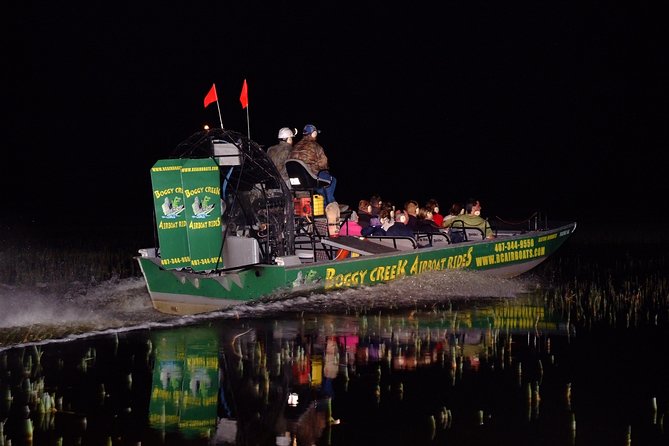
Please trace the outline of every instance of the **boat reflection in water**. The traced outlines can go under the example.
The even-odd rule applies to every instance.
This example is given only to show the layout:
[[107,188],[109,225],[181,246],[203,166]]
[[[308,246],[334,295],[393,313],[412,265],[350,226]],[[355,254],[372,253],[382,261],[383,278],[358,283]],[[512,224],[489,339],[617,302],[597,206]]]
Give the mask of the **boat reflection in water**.
[[219,344],[216,331],[208,327],[203,328],[185,328],[178,330],[162,331],[151,333],[152,344],[155,349],[155,360],[149,409],[150,426],[164,434],[178,432],[186,438],[196,438],[206,436],[216,427],[217,421],[218,393],[218,348]]
[[[275,326],[259,320],[259,325],[224,321],[217,329],[212,326],[183,328],[154,331],[150,334],[155,357],[149,414],[150,428],[160,433],[161,441],[210,439],[217,444],[289,444],[295,439],[316,441],[330,422],[330,403],[327,393],[320,394],[324,373],[331,379],[336,377],[338,365],[332,349],[327,371],[324,371],[322,354],[311,355],[312,345],[304,345],[295,339],[299,322],[281,322]],[[290,333],[291,338],[273,336],[278,332]],[[312,334],[315,341],[319,334]]]
[[[382,438],[388,444],[431,439],[452,425],[456,402],[447,390],[498,355],[501,367],[511,364],[511,334],[521,332],[532,338],[564,331],[568,328],[546,318],[542,307],[502,301],[461,309],[434,307],[418,311],[382,311],[373,315],[342,315],[302,314],[291,319],[210,320],[201,325],[144,329],[89,337],[74,341],[14,347],[0,352],[2,404],[0,408],[0,444],[95,444],[112,443],[173,444],[361,444]],[[464,383],[472,403],[479,392],[469,389],[470,383]]]
[[[171,434],[184,439],[209,439],[216,444],[331,444],[333,429],[350,432],[360,418],[362,427],[380,412],[387,398],[392,407],[402,403],[405,392],[414,385],[419,369],[437,368],[443,376],[432,384],[441,388],[443,383],[454,386],[463,373],[477,373],[482,361],[489,362],[492,355],[506,354],[510,358],[511,349],[510,334],[520,332],[538,334],[566,332],[567,327],[547,318],[542,307],[526,304],[489,303],[466,310],[442,309],[359,316],[303,315],[297,320],[273,320],[221,321],[206,326],[155,331],[151,333],[155,357],[149,419],[151,428],[161,433],[163,441]],[[438,427],[445,429],[451,425],[453,414],[444,401],[430,412],[428,406],[409,408],[417,402],[411,399],[406,403],[409,412],[422,413],[425,420],[416,420],[407,415],[401,423],[416,435],[436,436]],[[348,426],[338,426],[343,418]],[[340,440],[351,445],[351,439]],[[386,426],[391,433],[394,426]],[[394,432],[400,438],[405,434]]]
[[[568,325],[552,318],[542,306],[523,299],[457,302],[407,310],[387,310],[355,315],[301,314],[269,319],[211,319],[192,326],[143,329],[94,336],[74,341],[21,346],[0,351],[0,444],[138,444],[149,445],[234,444],[238,445],[385,444],[530,444],[574,444],[576,410],[571,401],[571,384],[580,385],[580,414],[584,419],[598,403],[590,398],[572,358],[574,338]],[[584,426],[579,431],[585,439],[595,431],[601,440],[614,442],[625,434],[610,428]]]

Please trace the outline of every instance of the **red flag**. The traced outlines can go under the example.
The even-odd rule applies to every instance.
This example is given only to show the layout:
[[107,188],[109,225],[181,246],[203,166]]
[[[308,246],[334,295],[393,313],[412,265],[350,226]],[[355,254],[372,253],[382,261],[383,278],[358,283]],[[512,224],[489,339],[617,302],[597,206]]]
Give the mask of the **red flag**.
[[215,83],[214,83],[204,99],[204,106],[205,108],[213,102],[214,102],[218,101]]
[[248,107],[248,91],[247,82],[245,78],[244,81],[242,89],[240,96],[240,101],[243,109]]

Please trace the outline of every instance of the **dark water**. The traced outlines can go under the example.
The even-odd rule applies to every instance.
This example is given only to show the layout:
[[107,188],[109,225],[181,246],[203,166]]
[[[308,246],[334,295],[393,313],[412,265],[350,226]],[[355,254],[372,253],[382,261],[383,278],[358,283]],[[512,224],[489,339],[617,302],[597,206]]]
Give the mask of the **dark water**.
[[[669,388],[666,260],[653,245],[605,245],[573,243],[533,274],[515,280],[500,280],[462,272],[415,278],[381,287],[273,302],[200,317],[171,319],[155,315],[140,323],[143,314],[152,314],[140,283],[127,281],[103,292],[87,292],[87,305],[104,307],[110,294],[122,294],[125,308],[108,314],[113,322],[100,322],[101,316],[71,320],[63,330],[40,320],[43,339],[15,342],[0,349],[0,444],[70,445],[127,444],[162,445],[221,444],[256,445],[294,444],[341,445],[669,445]],[[49,329],[60,338],[49,340]],[[68,325],[76,336],[65,335]]]

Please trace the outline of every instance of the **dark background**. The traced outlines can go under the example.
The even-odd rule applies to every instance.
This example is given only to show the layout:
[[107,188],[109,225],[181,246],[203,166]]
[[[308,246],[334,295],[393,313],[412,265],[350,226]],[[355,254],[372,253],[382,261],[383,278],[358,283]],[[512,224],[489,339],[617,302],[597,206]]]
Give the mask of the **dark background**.
[[157,159],[168,157],[176,145],[205,124],[218,125],[216,106],[203,107],[203,98],[215,82],[225,127],[247,133],[247,117],[238,100],[244,78],[249,84],[249,120],[251,137],[265,147],[276,143],[278,128],[315,124],[338,182],[337,199],[352,206],[375,192],[399,205],[409,199],[438,198],[444,214],[451,203],[475,195],[484,203],[483,216],[520,219],[539,209],[551,218],[587,221],[651,219],[665,203],[668,102],[667,23],[651,1],[620,5],[603,1],[545,2],[451,1],[432,3],[401,2],[399,6],[380,1],[274,2],[95,2],[70,5],[59,2],[33,1],[4,5],[5,48],[3,101],[4,155],[2,174],[3,216],[11,220],[59,222],[96,221],[123,224],[151,225],[152,215],[149,169]]

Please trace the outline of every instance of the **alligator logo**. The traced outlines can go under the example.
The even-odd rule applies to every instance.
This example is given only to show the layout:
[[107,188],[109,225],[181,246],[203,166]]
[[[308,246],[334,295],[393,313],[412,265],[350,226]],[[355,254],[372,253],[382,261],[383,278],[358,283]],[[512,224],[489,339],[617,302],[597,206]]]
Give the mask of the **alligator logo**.
[[209,204],[210,200],[210,196],[205,196],[201,202],[198,196],[195,196],[194,201],[192,205],[193,213],[193,218],[205,218],[212,212],[214,208],[214,204]]
[[299,271],[296,278],[293,282],[292,285],[295,289],[303,286],[317,284],[321,282],[321,276],[314,270],[310,270],[305,274],[301,271]]
[[175,196],[173,200],[166,196],[162,205],[163,218],[177,218],[182,211],[184,210],[185,206],[181,202],[181,196]]

